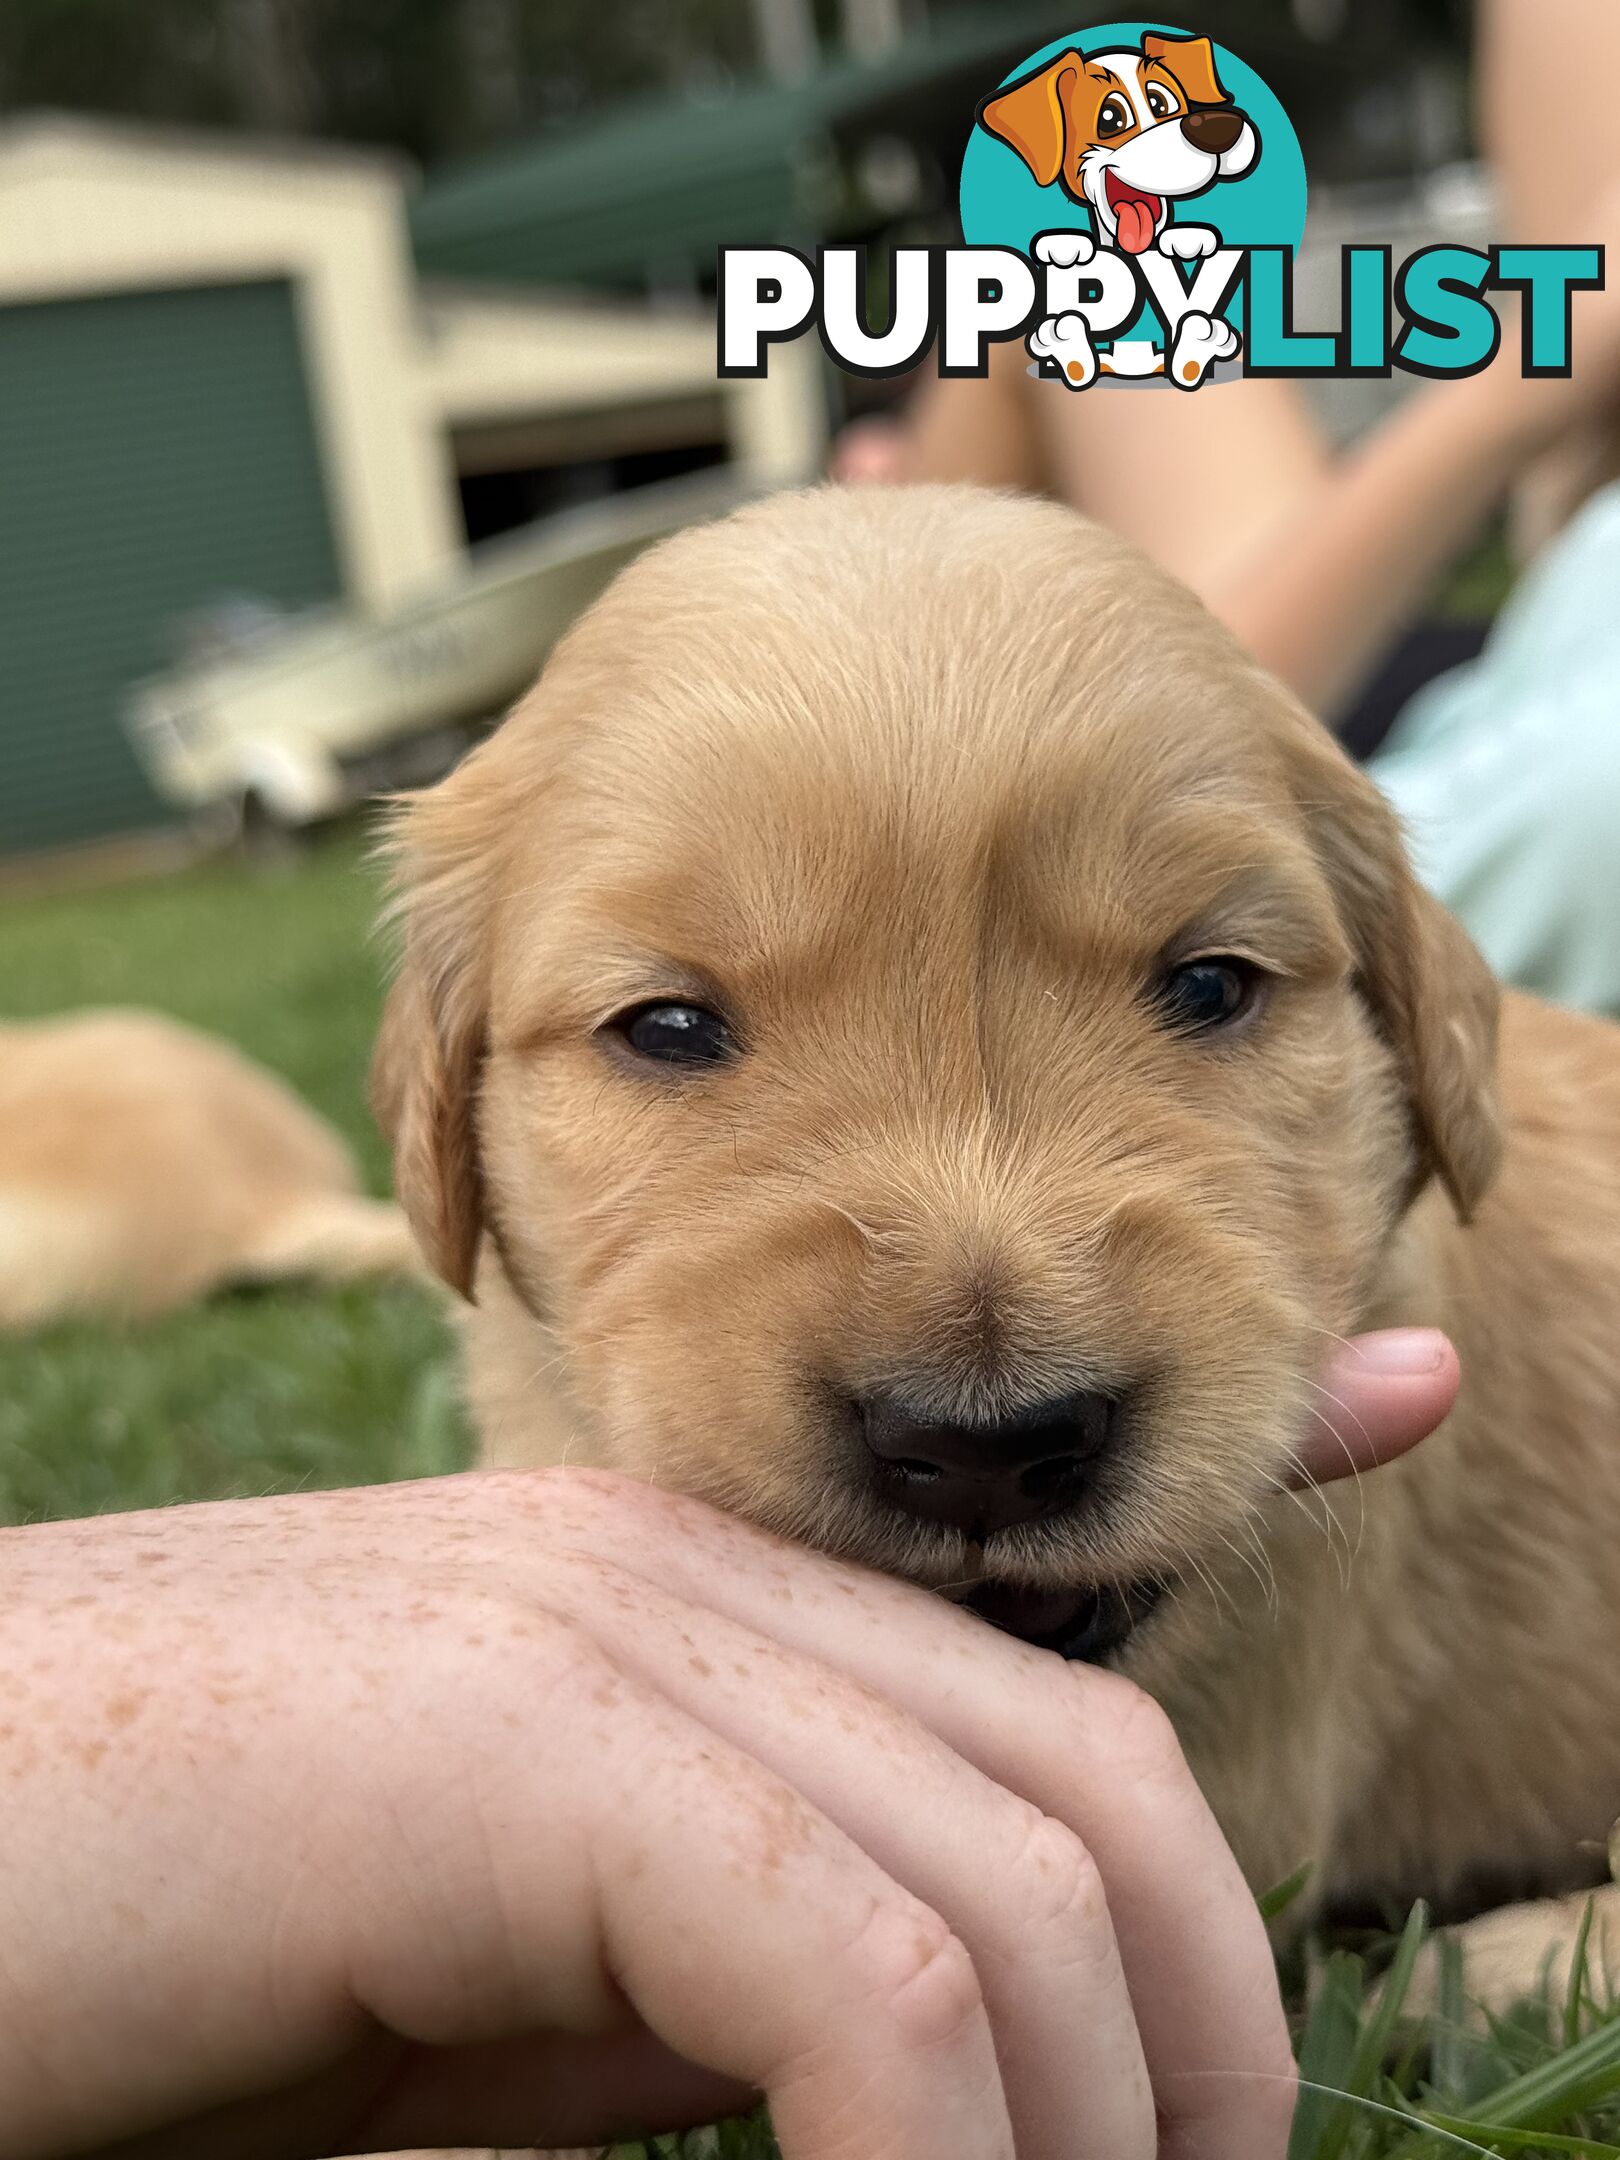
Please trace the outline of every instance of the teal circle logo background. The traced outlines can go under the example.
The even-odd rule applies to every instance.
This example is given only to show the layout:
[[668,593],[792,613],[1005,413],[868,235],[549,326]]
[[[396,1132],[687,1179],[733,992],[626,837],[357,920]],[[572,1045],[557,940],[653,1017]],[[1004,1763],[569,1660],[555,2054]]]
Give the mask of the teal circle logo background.
[[[1260,156],[1248,173],[1172,203],[1171,221],[1211,225],[1231,247],[1297,246],[1304,232],[1307,192],[1304,163],[1296,135],[1281,104],[1262,78],[1225,45],[1213,44],[1220,79],[1237,107],[1249,115],[1260,138]],[[1055,184],[1042,189],[1014,150],[974,123],[961,170],[960,207],[964,240],[970,245],[999,245],[1028,254],[1036,234],[1049,229],[1094,229],[1090,212]],[[1140,47],[1142,36],[1150,31],[1178,37],[1199,34],[1152,20],[1113,22],[1049,41],[1008,74],[999,87],[1017,81],[1073,47],[1086,54]]]

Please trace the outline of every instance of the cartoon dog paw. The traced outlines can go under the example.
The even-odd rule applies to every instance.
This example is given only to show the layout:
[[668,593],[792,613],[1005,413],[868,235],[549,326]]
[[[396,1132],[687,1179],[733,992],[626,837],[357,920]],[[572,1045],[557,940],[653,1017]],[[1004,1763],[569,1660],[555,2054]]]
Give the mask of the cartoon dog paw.
[[1074,390],[1083,390],[1093,382],[1098,372],[1097,360],[1087,322],[1080,314],[1073,312],[1047,318],[1036,325],[1027,338],[1027,350],[1039,361],[1052,361],[1065,385]]
[[1232,358],[1239,352],[1241,340],[1235,328],[1223,318],[1216,318],[1200,312],[1189,312],[1182,319],[1176,331],[1167,372],[1176,387],[1186,390],[1197,389],[1215,361]]
[[1156,244],[1158,251],[1166,257],[1188,261],[1203,259],[1213,254],[1220,244],[1219,235],[1211,228],[1204,226],[1171,224],[1159,234]]
[[1032,251],[1036,259],[1053,267],[1068,268],[1084,266],[1091,261],[1096,251],[1095,240],[1090,232],[1078,230],[1044,232],[1035,238]]

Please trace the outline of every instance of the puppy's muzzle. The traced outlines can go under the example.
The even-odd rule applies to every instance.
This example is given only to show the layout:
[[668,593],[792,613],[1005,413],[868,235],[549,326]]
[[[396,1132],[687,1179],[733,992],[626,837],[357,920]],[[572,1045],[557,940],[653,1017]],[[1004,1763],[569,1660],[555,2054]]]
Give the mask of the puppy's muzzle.
[[1082,1391],[1044,1401],[995,1422],[964,1424],[937,1422],[894,1395],[870,1396],[858,1405],[873,1495],[908,1516],[960,1532],[979,1544],[996,1532],[1055,1516],[1083,1503],[1096,1462],[1106,1448],[1114,1426],[1116,1404],[1100,1392]]
[[1189,111],[1181,117],[1180,124],[1183,134],[1195,148],[1217,157],[1233,147],[1247,123],[1247,116],[1237,108],[1221,107]]

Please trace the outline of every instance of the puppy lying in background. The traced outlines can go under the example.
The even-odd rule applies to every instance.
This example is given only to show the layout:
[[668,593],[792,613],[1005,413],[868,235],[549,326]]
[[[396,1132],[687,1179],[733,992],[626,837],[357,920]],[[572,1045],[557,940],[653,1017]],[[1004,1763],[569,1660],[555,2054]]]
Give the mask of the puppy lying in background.
[[233,1282],[308,1274],[332,1278],[420,1268],[414,1245],[399,1209],[361,1196],[354,1163],[340,1137],[280,1081],[228,1046],[158,1015],[132,1011],[93,1011],[0,1028],[0,1329],[23,1329],[88,1311],[144,1319]]
[[[1413,882],[1389,810],[1323,731],[1172,580],[1066,510],[964,489],[789,496],[680,537],[639,560],[580,623],[502,730],[401,818],[397,855],[406,949],[379,1048],[375,1088],[405,1204],[432,1264],[469,1297],[469,1382],[488,1463],[605,1462],[676,1485],[773,1527],[934,1586],[970,1582],[986,1617],[1073,1656],[1110,1656],[1162,1700],[1255,1886],[1312,1863],[1310,1901],[1556,1899],[1477,1922],[1495,1986],[1532,1980],[1543,1950],[1569,1940],[1620,1797],[1620,1031],[1508,995],[1497,1091],[1498,989],[1459,926]],[[1465,1390],[1448,1425],[1406,1461],[1304,1502],[1281,1491],[1332,1338],[1391,1323],[1442,1324],[1460,1345]]]

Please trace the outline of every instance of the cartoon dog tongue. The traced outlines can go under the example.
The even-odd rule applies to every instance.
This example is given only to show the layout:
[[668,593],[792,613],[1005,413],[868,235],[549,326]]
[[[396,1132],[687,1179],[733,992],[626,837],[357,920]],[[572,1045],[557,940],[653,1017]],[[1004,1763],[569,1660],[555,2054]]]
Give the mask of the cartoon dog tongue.
[[1116,215],[1118,244],[1123,251],[1133,254],[1145,252],[1152,245],[1160,199],[1134,190],[1127,192],[1121,188],[1117,194],[1111,187],[1112,205]]

